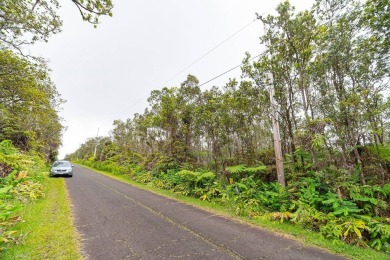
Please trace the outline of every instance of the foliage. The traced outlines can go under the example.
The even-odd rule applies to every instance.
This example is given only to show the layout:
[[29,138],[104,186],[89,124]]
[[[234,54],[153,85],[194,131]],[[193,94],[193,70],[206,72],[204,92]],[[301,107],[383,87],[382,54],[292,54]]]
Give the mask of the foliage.
[[0,144],[0,153],[7,156],[7,155],[11,155],[17,153],[18,151],[12,144],[10,140],[3,140]]
[[0,250],[4,250],[11,244],[20,243],[24,235],[17,230],[13,230],[13,226],[22,220],[20,217],[16,215],[23,205],[29,202],[40,198],[44,196],[42,184],[40,182],[42,171],[46,171],[46,167],[41,158],[34,156],[21,153],[13,146],[9,140],[0,141],[0,165],[3,165],[3,170],[7,169],[7,174],[2,173],[2,177],[0,180]]
[[[12,205],[6,205],[2,200],[0,203],[0,250],[4,250],[4,246],[8,244],[9,243],[18,243],[19,241],[19,237],[17,233],[17,231],[11,230],[8,229],[13,226],[18,222],[21,220],[18,216],[15,216],[15,212],[17,212],[20,208],[20,207]],[[2,195],[5,194],[1,191],[0,190],[0,194]]]
[[386,222],[388,223],[382,223],[379,221],[371,220],[373,221],[368,222],[370,233],[371,236],[369,246],[376,249],[377,250],[382,250],[386,252],[390,253],[390,242],[389,244],[390,236],[390,228],[389,221]]
[[[0,27],[0,47],[15,49],[21,52],[21,47],[27,44],[31,44],[39,40],[43,41],[47,41],[50,36],[54,34],[59,33],[62,22],[56,11],[60,8],[60,3],[56,0],[0,0]],[[112,16],[111,10],[113,7],[111,0],[71,0],[76,6],[84,20],[96,25],[99,21],[99,16],[104,15]]]
[[244,164],[239,165],[231,166],[230,166],[226,168],[226,172],[227,170],[233,178],[237,180],[237,179],[241,179],[241,177],[251,175],[262,173],[266,173],[267,171],[267,166],[263,165],[260,165],[256,167],[248,167]]
[[382,51],[383,54],[388,56],[388,53],[390,44],[389,40],[390,22],[390,17],[389,12],[390,4],[389,0],[367,0],[363,7],[362,14],[360,21],[361,23],[371,29],[375,33],[373,34],[375,41],[372,43],[375,43],[375,47]]
[[70,202],[68,196],[65,183],[63,178],[43,178],[42,183],[46,195],[44,199],[40,199],[31,203],[27,203],[17,214],[22,220],[11,231],[18,231],[14,234],[18,237],[18,244],[14,244],[8,243],[6,250],[0,252],[0,259],[70,259],[79,260],[83,259],[79,247],[79,238],[75,229]]
[[62,129],[61,120],[58,115],[57,111],[62,102],[59,95],[50,79],[48,75],[48,70],[45,63],[35,63],[19,57],[9,51],[0,51],[0,141],[6,140],[10,140],[14,146],[24,151],[35,151],[42,155],[49,161],[55,159],[60,142]]

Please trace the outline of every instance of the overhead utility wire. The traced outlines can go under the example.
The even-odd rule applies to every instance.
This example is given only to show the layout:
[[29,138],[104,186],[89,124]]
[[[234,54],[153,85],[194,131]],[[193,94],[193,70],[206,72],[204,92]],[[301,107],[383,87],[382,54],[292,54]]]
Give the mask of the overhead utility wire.
[[[213,81],[218,78],[228,73],[229,72],[234,70],[237,69],[237,68],[242,66],[242,63],[240,63],[240,64],[222,73],[217,76],[213,77],[212,79],[208,80],[205,82],[199,85],[199,87],[200,87],[212,81]],[[265,53],[263,52],[249,59],[248,61],[251,61],[259,57]]]
[[[200,87],[222,76],[233,70],[237,69],[237,68],[242,66],[242,63],[226,71],[219,75],[212,78],[213,79],[208,80],[205,82],[199,85],[199,87]],[[333,18],[328,21],[322,24],[318,24],[320,25],[318,26],[327,25],[336,19],[337,18]],[[250,61],[258,57],[259,57],[265,53],[263,52],[249,59],[248,61]],[[262,16],[256,13],[257,18],[255,19],[258,20],[262,20]]]
[[[241,32],[253,23],[259,19],[256,18],[238,30],[231,35],[220,43],[211,49],[193,62],[177,73],[169,79],[164,83],[161,85],[163,86],[178,76],[198,62],[207,56],[221,46],[238,34]],[[145,98],[143,97],[142,97],[135,102],[129,107],[121,112],[121,113],[131,108],[137,104],[142,100]],[[262,13],[263,14],[267,13],[270,9]]]
[[255,19],[231,35],[223,41],[208,51],[203,55],[184,68],[177,73],[161,85],[164,85],[174,79],[185,71],[204,58],[221,46],[238,34],[249,26],[253,23],[257,21],[257,19]]
[[[178,76],[198,62],[207,56],[221,46],[238,34],[252,24],[258,20],[257,17],[247,24],[231,35],[223,41],[211,49],[203,55],[187,66],[181,70],[165,82],[162,84],[163,86]],[[275,6],[272,7],[260,14],[260,16],[261,16],[267,13],[271,10],[274,9]]]
[[[249,26],[253,23],[258,20],[257,17],[249,23],[247,24],[237,31],[220,43],[211,49],[199,58],[183,69],[181,70],[164,83],[162,84],[163,86],[179,75],[198,62],[207,56],[212,52],[231,39]],[[121,113],[131,108],[140,102],[144,97],[142,97],[135,102],[129,107],[121,112],[119,113]],[[260,14],[263,15],[267,13],[275,7],[272,7]],[[223,74],[218,76],[219,77],[229,72],[229,71],[228,71]],[[256,56],[251,59],[253,59],[258,56]],[[207,83],[202,83],[204,84],[208,83],[206,82]],[[229,70],[233,70],[235,69],[233,69]]]

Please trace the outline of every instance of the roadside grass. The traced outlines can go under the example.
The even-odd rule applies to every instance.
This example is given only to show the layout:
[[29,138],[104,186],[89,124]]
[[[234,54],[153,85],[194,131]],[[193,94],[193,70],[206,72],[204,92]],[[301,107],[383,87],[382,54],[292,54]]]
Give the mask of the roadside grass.
[[79,247],[79,238],[73,223],[70,201],[65,186],[65,182],[63,178],[50,178],[46,177],[43,182],[45,189],[45,197],[37,201],[29,203],[18,213],[25,222],[20,223],[15,226],[15,230],[19,230],[25,237],[22,244],[12,246],[5,251],[3,255],[0,254],[1,259],[78,259],[82,259]]
[[104,175],[123,182],[154,193],[189,204],[202,209],[228,217],[235,220],[271,231],[275,232],[284,237],[297,240],[307,246],[317,247],[345,257],[351,259],[367,260],[368,259],[377,260],[390,259],[390,255],[382,252],[376,251],[370,248],[365,248],[353,246],[345,244],[340,241],[333,241],[322,237],[319,233],[308,230],[298,226],[286,223],[282,223],[275,221],[271,221],[264,217],[252,218],[240,217],[235,214],[234,209],[230,209],[227,207],[216,203],[205,201],[195,198],[177,194],[169,190],[165,190],[161,189],[137,182],[124,175],[118,175],[92,168],[87,166],[81,165],[82,166]]

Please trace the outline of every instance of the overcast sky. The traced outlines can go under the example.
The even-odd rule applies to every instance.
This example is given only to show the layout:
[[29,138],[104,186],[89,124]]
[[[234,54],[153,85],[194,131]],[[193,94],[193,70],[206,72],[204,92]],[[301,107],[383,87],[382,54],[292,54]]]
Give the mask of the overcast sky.
[[[255,18],[255,13],[273,12],[280,1],[254,0],[114,0],[113,18],[101,18],[101,23],[96,30],[90,24],[82,22],[77,10],[70,0],[65,0],[59,12],[64,22],[62,33],[54,36],[46,43],[36,44],[30,49],[31,54],[44,57],[49,61],[49,67],[53,70],[51,76],[63,98],[67,100],[60,114],[64,119],[64,124],[67,128],[63,135],[63,145],[60,149],[60,158],[75,151],[87,138],[96,136],[99,128],[99,135],[107,135],[112,128],[112,120],[132,118],[135,113],[142,113],[147,106],[147,98],[152,90],[164,87],[180,86],[188,74],[195,75],[201,83],[210,79],[241,63],[247,50],[253,57],[263,51],[258,39],[263,32],[261,21],[252,22]],[[240,68],[206,85],[202,89],[224,85],[229,78],[240,77]],[[246,25],[246,28],[181,74],[171,80],[174,76]],[[310,8],[314,0],[289,0],[299,10]]]

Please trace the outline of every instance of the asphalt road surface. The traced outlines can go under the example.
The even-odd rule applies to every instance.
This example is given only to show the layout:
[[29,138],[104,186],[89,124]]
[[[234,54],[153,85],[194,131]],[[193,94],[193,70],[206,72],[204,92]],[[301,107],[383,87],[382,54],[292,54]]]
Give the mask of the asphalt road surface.
[[75,216],[75,224],[82,237],[83,253],[86,259],[174,259],[179,258],[192,259],[338,259],[342,258],[314,248],[304,246],[297,242],[258,228],[198,209],[192,206],[175,201],[112,179],[81,167],[75,165],[73,178],[67,178],[66,183],[71,199]]

